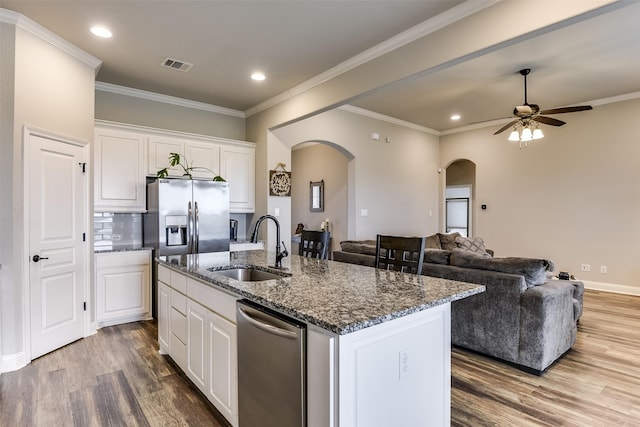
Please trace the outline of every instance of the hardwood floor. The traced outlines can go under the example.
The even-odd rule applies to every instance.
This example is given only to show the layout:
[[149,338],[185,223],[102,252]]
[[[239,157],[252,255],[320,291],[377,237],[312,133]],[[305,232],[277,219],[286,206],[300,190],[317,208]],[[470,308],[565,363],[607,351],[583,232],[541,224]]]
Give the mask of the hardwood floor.
[[158,352],[156,322],[147,321],[102,328],[95,335],[78,341],[37,359],[21,370],[0,375],[0,426],[198,426],[225,427],[229,425],[179,370],[167,356],[161,356]]
[[[452,426],[640,426],[640,297],[586,291],[585,306],[574,348],[539,378],[500,362],[458,349],[452,352]],[[140,322],[103,328],[95,335],[76,342],[36,360],[21,370],[0,375],[0,426],[227,426],[226,422],[167,357],[157,353],[157,328],[154,322]]]
[[592,291],[586,291],[584,301],[584,313],[578,325],[577,342],[567,354],[548,369],[542,377],[533,376],[508,365],[455,348],[452,353],[452,426],[640,426],[640,297]]

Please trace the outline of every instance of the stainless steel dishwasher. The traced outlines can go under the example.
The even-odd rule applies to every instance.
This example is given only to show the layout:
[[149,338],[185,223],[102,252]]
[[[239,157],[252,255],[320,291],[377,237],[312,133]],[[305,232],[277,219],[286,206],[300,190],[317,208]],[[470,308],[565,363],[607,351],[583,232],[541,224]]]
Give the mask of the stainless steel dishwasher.
[[306,427],[306,325],[246,300],[237,301],[238,390],[239,422],[240,427]]

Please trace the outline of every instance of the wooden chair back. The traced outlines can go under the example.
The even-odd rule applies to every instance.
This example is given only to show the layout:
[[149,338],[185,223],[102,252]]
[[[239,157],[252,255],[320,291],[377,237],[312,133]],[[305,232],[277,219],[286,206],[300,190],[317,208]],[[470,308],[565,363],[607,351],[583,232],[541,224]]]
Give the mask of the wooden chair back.
[[330,232],[326,231],[311,231],[303,230],[301,234],[301,240],[299,246],[298,254],[301,256],[320,259],[328,259],[330,240]]
[[402,237],[381,235],[377,235],[376,253],[375,260],[375,267],[387,270],[391,270],[405,272],[413,274],[421,274],[424,257],[425,237]]

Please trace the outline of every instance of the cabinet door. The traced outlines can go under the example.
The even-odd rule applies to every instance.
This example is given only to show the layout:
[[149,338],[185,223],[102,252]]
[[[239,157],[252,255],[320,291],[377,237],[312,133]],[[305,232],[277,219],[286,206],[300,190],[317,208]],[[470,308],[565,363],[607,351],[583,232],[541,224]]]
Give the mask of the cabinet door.
[[219,145],[212,143],[189,141],[185,142],[185,157],[191,167],[195,168],[192,173],[193,178],[202,178],[211,179],[216,175],[220,174],[220,168],[219,164],[220,160],[220,149]]
[[[148,144],[148,163],[147,174],[150,176],[156,176],[158,171],[169,166],[169,158],[172,153],[177,153],[183,156],[184,154],[184,142],[178,139],[164,137],[150,136]],[[173,167],[169,169],[169,176],[183,176],[183,170],[179,167]]]
[[157,311],[158,315],[158,340],[161,354],[170,354],[170,322],[169,318],[170,314],[170,288],[165,284],[159,281],[158,284],[158,307]]
[[149,315],[150,309],[150,293],[149,264],[144,265],[127,265],[105,268],[98,267],[96,271],[97,297],[98,308],[96,318],[98,322],[109,322],[101,324],[116,324],[112,321],[119,320],[125,321],[138,320]]
[[229,184],[230,194],[230,212],[234,213],[251,212],[255,211],[255,147],[227,146],[221,146],[221,176],[226,179]]
[[238,403],[237,393],[237,340],[236,325],[210,311],[207,320],[207,324],[209,363],[208,369],[209,375],[206,396],[234,427],[238,425],[237,407]]
[[208,310],[193,301],[189,299],[187,303],[187,375],[202,392],[206,394],[208,386],[206,369],[209,365],[206,363],[207,357],[206,326]]
[[94,199],[95,212],[144,212],[146,207],[145,163],[144,158],[144,149],[145,137],[139,134],[108,129],[96,128],[94,159],[95,170],[94,179],[95,194]]

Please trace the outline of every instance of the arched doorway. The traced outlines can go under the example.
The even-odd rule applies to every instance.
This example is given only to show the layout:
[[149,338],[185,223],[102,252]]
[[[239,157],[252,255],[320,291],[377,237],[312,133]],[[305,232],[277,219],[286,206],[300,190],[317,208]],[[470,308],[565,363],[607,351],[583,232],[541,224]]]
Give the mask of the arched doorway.
[[[353,159],[353,155],[337,145],[326,141],[306,141],[292,147],[291,156],[292,183],[291,194],[291,217],[292,235],[294,234],[298,224],[303,224],[306,230],[320,230],[322,221],[329,221],[332,240],[332,250],[339,250],[339,242],[348,238],[349,201],[349,164]],[[324,195],[323,210],[311,210],[310,201],[310,183],[323,181]],[[292,246],[292,251],[297,252],[297,247]]]
[[466,237],[473,237],[473,201],[475,198],[475,189],[476,165],[471,161],[464,159],[460,159],[453,162],[446,167],[445,204],[445,232],[450,233],[457,232]]

